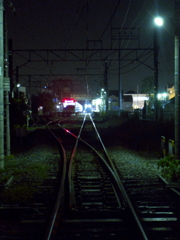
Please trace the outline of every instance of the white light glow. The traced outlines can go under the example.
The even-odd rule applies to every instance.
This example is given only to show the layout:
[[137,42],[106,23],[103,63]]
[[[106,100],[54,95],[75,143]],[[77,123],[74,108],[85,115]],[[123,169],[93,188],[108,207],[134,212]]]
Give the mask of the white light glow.
[[84,105],[86,110],[86,108],[92,108],[92,105],[90,104],[86,104]]
[[163,93],[163,95],[162,93],[163,97],[167,97],[167,93]]
[[96,103],[99,104],[103,103],[102,102],[102,99],[96,99]]
[[133,100],[136,101],[142,101],[147,100],[145,101],[149,100],[149,97],[143,96],[139,96],[137,97],[133,97]]
[[158,99],[165,99],[167,97],[167,93],[159,93],[158,95]]
[[154,23],[158,26],[162,26],[163,24],[163,19],[161,17],[157,17],[154,19]]

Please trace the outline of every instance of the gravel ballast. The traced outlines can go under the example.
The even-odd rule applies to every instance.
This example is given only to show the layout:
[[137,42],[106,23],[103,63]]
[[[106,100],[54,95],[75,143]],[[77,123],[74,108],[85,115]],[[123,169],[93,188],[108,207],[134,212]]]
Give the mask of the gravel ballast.
[[[121,145],[122,140],[116,137],[119,136],[119,132],[122,132],[121,123],[124,123],[126,121],[119,122],[118,117],[105,122],[96,124],[98,129],[102,135],[102,139],[105,144],[105,146],[110,157],[114,162],[117,167],[118,171],[121,172],[121,176],[129,176],[129,178],[139,179],[139,178],[143,179],[156,178],[159,171],[157,165],[159,158],[147,152],[134,150]],[[11,159],[7,159],[6,161],[10,161],[22,163],[22,166],[26,169],[27,167],[27,173],[25,176],[23,175],[18,179],[15,175],[11,184],[18,185],[19,182],[24,181],[28,186],[28,181],[34,181],[37,177],[34,171],[34,176],[28,174],[28,167],[33,164],[48,165],[49,171],[54,172],[58,169],[58,159],[59,155],[58,148],[55,144],[57,142],[52,134],[45,128],[39,128],[41,129],[34,130],[29,133],[28,136],[23,138],[20,145],[20,139],[15,138],[12,146],[12,153],[15,157]],[[7,173],[5,172],[1,172],[0,176]],[[109,138],[108,132],[112,133]],[[60,136],[57,135],[57,137],[62,137]],[[5,165],[6,168],[6,162]]]
[[[149,178],[156,177],[159,172],[157,165],[159,158],[153,156],[149,154],[144,152],[140,152],[140,153],[130,149],[126,149],[126,148],[121,146],[116,142],[117,143],[113,145],[111,141],[111,146],[109,147],[106,145],[108,153],[110,157],[114,162],[121,174],[128,175],[132,178]],[[48,145],[48,140],[46,144],[45,142],[45,138],[42,138],[42,140],[38,142],[38,144],[34,147],[22,153],[18,153],[14,155],[14,160],[22,160],[28,162],[33,162],[31,161],[39,162],[41,163],[50,161],[53,162],[53,158],[57,158],[58,154],[58,148],[54,147],[53,148]],[[53,164],[52,167],[54,167]]]

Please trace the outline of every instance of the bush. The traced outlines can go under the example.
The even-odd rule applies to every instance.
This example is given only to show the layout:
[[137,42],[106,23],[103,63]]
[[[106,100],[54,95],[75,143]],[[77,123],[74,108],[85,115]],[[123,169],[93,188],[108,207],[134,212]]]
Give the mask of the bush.
[[174,156],[167,156],[169,157],[162,158],[158,163],[158,167],[161,171],[163,177],[167,178],[169,180],[176,182],[180,182],[180,160],[174,158]]

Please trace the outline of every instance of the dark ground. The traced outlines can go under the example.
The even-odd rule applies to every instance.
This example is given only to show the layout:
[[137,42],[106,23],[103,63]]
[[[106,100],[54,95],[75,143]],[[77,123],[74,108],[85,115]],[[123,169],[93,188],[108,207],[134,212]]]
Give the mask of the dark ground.
[[[117,144],[129,149],[136,151],[140,151],[157,152],[158,156],[162,152],[161,145],[161,136],[166,136],[166,141],[167,143],[169,138],[174,140],[174,126],[170,123],[164,124],[157,122],[144,120],[128,119],[124,119],[116,117],[103,121],[97,122],[97,128],[101,135],[104,143],[109,145],[107,146]],[[38,129],[29,131],[28,135],[21,139],[18,137],[12,137],[12,152],[16,152],[27,149],[31,148],[40,141],[46,141],[46,140],[54,142],[55,139],[46,127]],[[80,123],[79,125],[69,124],[70,123],[64,125],[65,128],[70,129],[71,133],[78,134]],[[91,125],[86,124],[86,128],[88,129],[89,134],[94,131]],[[56,132],[57,136],[63,136],[63,130],[58,129]],[[92,139],[96,135],[92,134]]]
[[174,133],[173,126],[170,124],[164,124],[156,122],[143,120],[129,120],[120,125],[115,129],[114,136],[119,140],[121,145],[128,148],[138,151],[159,151],[160,148],[161,150],[161,136],[165,136],[166,140],[170,139],[174,139]]

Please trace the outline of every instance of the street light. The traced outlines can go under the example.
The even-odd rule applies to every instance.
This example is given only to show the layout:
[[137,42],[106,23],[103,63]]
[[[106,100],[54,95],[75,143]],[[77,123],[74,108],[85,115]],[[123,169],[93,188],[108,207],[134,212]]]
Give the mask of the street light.
[[154,20],[155,25],[154,28],[154,113],[155,121],[159,120],[158,119],[158,53],[159,49],[157,41],[157,35],[158,25],[159,27],[163,25],[163,19],[160,17],[156,17]]
[[163,19],[160,17],[156,17],[154,20],[155,25],[160,26],[164,25],[163,24]]

